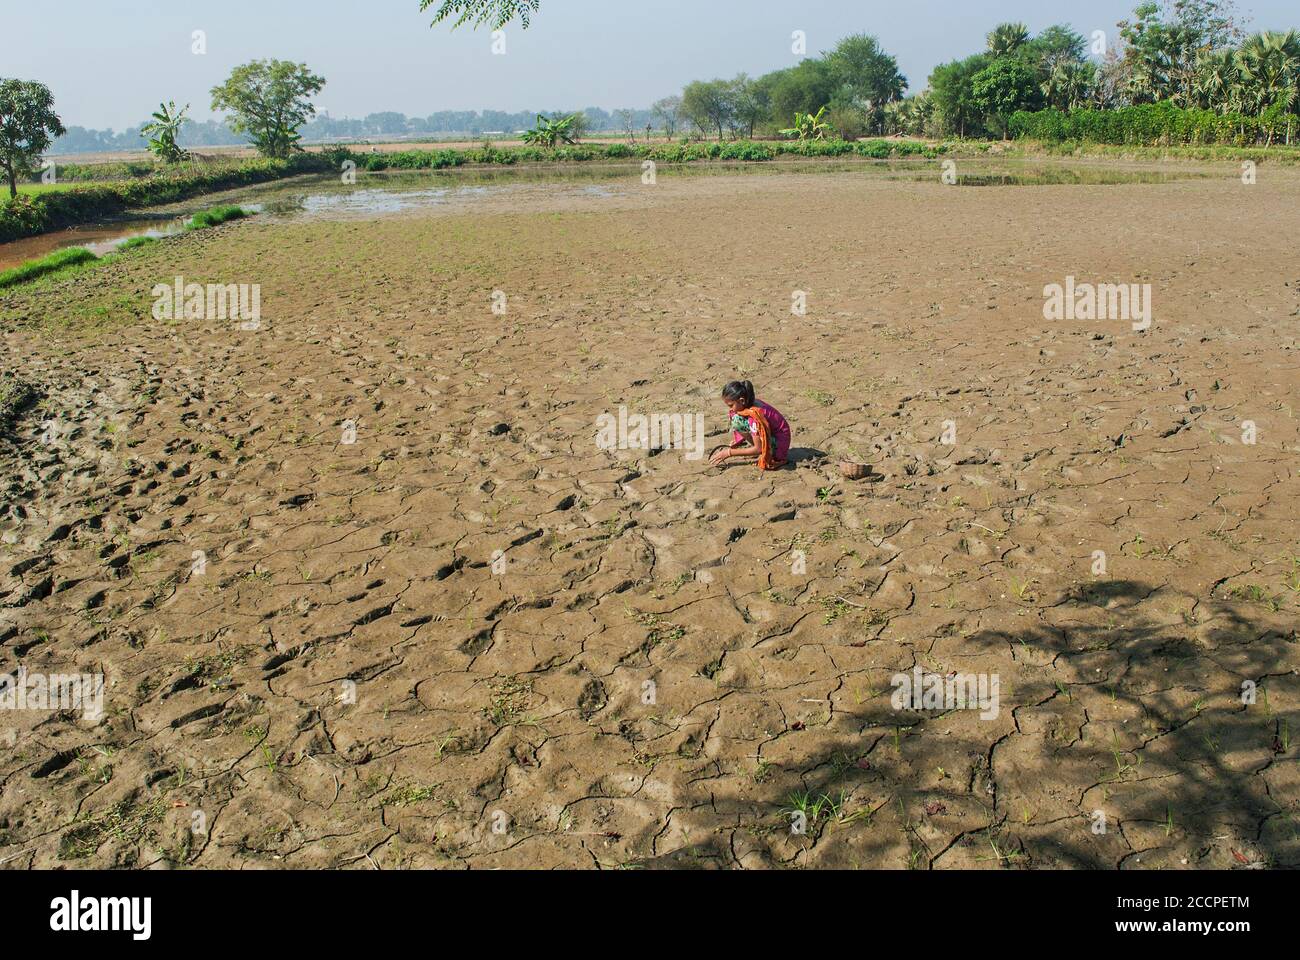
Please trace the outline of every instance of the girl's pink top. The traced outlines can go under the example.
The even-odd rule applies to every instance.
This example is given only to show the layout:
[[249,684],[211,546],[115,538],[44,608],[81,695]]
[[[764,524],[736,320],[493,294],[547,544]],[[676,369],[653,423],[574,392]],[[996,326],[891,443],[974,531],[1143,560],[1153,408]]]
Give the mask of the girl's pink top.
[[[779,460],[787,460],[791,441],[791,432],[788,423],[779,411],[761,400],[756,399],[754,406],[762,411],[771,429],[775,457]],[[738,431],[733,431],[733,442],[737,443],[752,440],[752,436],[748,437]],[[750,424],[751,434],[756,426],[755,418],[747,418]]]

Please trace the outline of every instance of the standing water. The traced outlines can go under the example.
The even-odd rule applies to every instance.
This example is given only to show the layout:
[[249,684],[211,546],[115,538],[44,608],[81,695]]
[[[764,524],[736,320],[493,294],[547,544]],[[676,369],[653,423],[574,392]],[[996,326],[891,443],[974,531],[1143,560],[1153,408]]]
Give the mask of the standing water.
[[[599,200],[617,197],[640,184],[640,164],[554,164],[414,172],[366,173],[353,185],[334,175],[309,175],[227,191],[0,245],[0,271],[70,246],[82,246],[101,256],[133,237],[166,237],[183,231],[189,216],[218,204],[234,204],[276,219],[321,218],[332,219],[391,215],[426,208],[470,206],[483,201],[505,199],[522,188],[541,186],[557,195]],[[1217,175],[1220,171],[1127,167],[1076,163],[958,160],[957,186],[1038,186],[1155,183]],[[839,160],[663,165],[659,174],[670,176],[855,172],[890,179],[940,182],[940,159],[895,161]]]

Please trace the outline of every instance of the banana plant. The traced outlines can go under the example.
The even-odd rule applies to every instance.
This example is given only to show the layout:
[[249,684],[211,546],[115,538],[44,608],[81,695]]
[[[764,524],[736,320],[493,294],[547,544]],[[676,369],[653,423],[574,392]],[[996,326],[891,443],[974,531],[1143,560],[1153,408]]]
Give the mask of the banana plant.
[[802,140],[824,140],[832,131],[831,125],[823,120],[827,108],[824,104],[816,114],[795,112],[793,127],[778,131],[783,136],[792,137]]
[[189,153],[179,146],[177,138],[186,119],[185,114],[189,108],[188,104],[178,111],[173,100],[164,104],[160,103],[159,109],[152,114],[152,120],[142,128],[141,133],[149,136],[148,149],[159,159],[166,163],[178,163],[189,158]]
[[537,126],[523,134],[522,138],[525,143],[553,148],[559,143],[574,144],[578,142],[578,132],[576,128],[578,120],[577,113],[560,118],[548,118],[541,114],[537,114]]

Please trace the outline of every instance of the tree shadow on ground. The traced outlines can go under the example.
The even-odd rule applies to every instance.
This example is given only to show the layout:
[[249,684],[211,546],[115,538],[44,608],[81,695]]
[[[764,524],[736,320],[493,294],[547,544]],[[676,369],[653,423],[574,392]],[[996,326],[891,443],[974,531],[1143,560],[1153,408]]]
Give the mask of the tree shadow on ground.
[[[1300,767],[1290,733],[1297,725],[1293,706],[1300,695],[1295,624],[1260,605],[1211,601],[1191,605],[1201,615],[1181,618],[1142,604],[1171,595],[1166,588],[1123,579],[1082,584],[1042,608],[1055,618],[1012,631],[988,628],[960,639],[963,657],[1005,653],[1001,725],[942,710],[894,710],[887,690],[844,710],[821,751],[772,773],[759,802],[709,799],[720,815],[743,826],[643,862],[647,868],[714,866],[1112,868],[1136,866],[1250,868],[1300,866]],[[785,825],[812,802],[815,815],[801,836]]]

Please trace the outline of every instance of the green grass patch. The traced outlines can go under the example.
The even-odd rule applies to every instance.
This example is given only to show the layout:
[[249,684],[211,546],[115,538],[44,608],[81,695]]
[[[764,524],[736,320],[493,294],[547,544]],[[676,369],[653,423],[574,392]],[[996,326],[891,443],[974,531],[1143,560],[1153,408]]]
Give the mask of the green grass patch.
[[196,213],[185,229],[193,230],[210,228],[232,220],[243,218],[252,215],[238,205],[222,205]]
[[166,796],[159,795],[140,802],[124,799],[113,804],[94,817],[84,813],[60,839],[58,856],[65,861],[91,857],[107,840],[126,845],[138,844],[154,836],[168,809]]
[[239,165],[239,159],[224,159],[209,161],[191,161],[173,165],[168,165],[149,159],[95,163],[55,162],[55,174],[59,184],[66,181],[87,182],[101,182],[140,179],[161,174],[179,174],[203,172],[218,168],[233,168]]
[[45,193],[75,189],[76,185],[72,183],[66,183],[56,182],[54,183],[22,183],[18,184],[18,190],[20,194],[37,195]]
[[38,259],[26,262],[8,270],[0,272],[0,290],[75,266],[97,260],[97,256],[83,247],[72,247],[59,250]]
[[117,251],[123,251],[154,244],[158,242],[158,237],[142,236],[136,236],[128,239],[116,247]]

